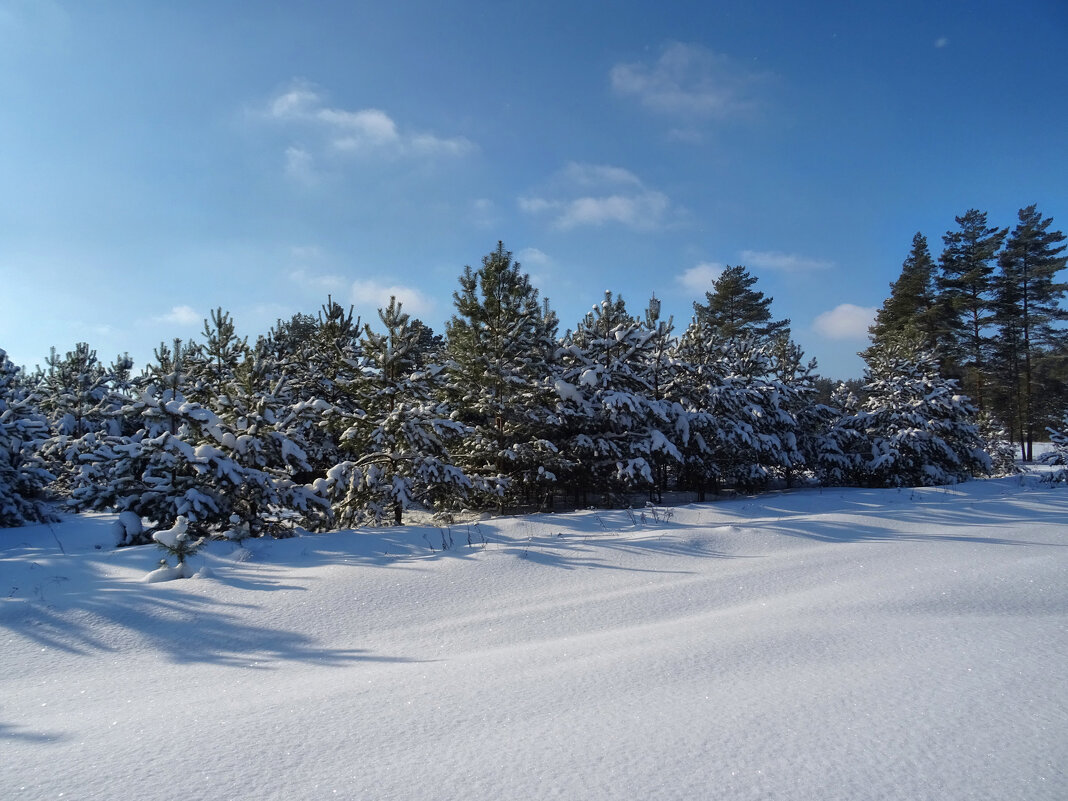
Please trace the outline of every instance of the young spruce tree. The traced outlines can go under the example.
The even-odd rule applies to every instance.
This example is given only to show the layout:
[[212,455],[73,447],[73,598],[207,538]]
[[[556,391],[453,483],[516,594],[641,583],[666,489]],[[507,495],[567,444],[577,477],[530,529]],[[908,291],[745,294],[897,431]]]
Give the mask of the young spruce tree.
[[448,367],[446,398],[469,432],[454,453],[458,465],[469,475],[479,475],[496,480],[496,506],[539,499],[555,481],[559,450],[554,442],[557,423],[553,387],[556,317],[540,304],[538,292],[500,241],[496,249],[482,258],[482,265],[477,271],[467,266],[460,278],[460,290],[454,293],[456,312],[446,326],[446,355]]

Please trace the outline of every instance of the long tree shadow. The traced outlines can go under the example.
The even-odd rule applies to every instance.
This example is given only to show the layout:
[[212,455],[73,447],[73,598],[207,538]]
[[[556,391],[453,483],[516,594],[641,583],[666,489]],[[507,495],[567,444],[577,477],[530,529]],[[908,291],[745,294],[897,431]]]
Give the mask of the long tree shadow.
[[[789,535],[827,541],[918,540],[938,540],[1000,545],[1065,547],[1068,541],[1040,540],[1022,535],[1039,527],[1063,526],[1068,517],[1068,493],[1051,493],[1047,490],[1012,492],[998,490],[1005,485],[984,486],[982,481],[950,488],[926,488],[891,490],[838,489],[818,491],[808,490],[778,493],[773,497],[760,497],[716,506],[716,517],[721,522],[781,531]],[[943,529],[966,533],[942,534]]]
[[1008,546],[1038,546],[1061,547],[1065,543],[1052,543],[977,534],[946,534],[935,531],[905,531],[895,527],[882,527],[861,522],[826,520],[806,520],[802,525],[790,520],[765,521],[753,522],[770,533],[825,542],[848,543],[871,542],[920,542],[953,542],[973,544]]
[[[404,657],[379,655],[367,649],[323,647],[315,638],[301,632],[253,624],[238,611],[249,605],[226,603],[187,592],[170,590],[167,597],[160,597],[138,590],[126,592],[115,589],[103,596],[89,596],[72,603],[68,601],[60,608],[37,602],[7,604],[0,618],[0,626],[40,645],[74,654],[115,653],[147,647],[164,655],[176,664],[197,663],[244,667],[269,668],[275,663],[289,661],[312,663],[322,666],[336,666],[354,662],[403,662],[420,661]],[[136,634],[137,643],[114,634],[116,627]]]
[[[40,646],[80,655],[119,653],[148,647],[176,663],[199,663],[263,668],[279,662],[292,661],[334,666],[355,662],[400,662],[417,661],[401,656],[381,655],[367,649],[325,647],[307,633],[254,623],[249,613],[261,608],[255,604],[223,600],[187,587],[143,583],[110,575],[106,569],[116,566],[104,559],[82,554],[71,557],[78,565],[61,559],[35,561],[24,566],[23,576],[13,576],[21,584],[38,583],[24,592],[0,600],[0,627]],[[246,589],[251,586],[304,590],[301,586],[281,583],[260,576],[253,579],[224,581]],[[13,566],[10,560],[5,565],[9,574]]]
[[0,740],[11,740],[37,744],[57,743],[68,738],[68,735],[58,733],[42,732],[25,727],[5,723],[0,720]]

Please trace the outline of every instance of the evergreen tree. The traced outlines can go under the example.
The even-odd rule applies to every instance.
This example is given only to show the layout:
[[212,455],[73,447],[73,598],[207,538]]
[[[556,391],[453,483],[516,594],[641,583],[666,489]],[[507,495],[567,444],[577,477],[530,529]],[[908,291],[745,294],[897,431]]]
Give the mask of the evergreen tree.
[[48,471],[39,453],[42,444],[48,435],[48,420],[36,408],[34,398],[19,369],[8,360],[6,352],[0,349],[0,528],[19,526],[26,523],[47,522],[55,519],[47,504],[46,487],[55,477]]
[[433,364],[440,364],[443,360],[445,348],[445,342],[442,336],[434,332],[432,328],[416,318],[412,318],[409,326],[413,333],[414,344],[409,353],[414,369],[422,369]]
[[[199,533],[222,533],[237,524],[249,535],[284,533],[300,513],[316,517],[315,499],[290,482],[285,470],[272,466],[286,456],[265,457],[271,447],[285,455],[285,444],[262,436],[259,427],[275,414],[264,406],[269,394],[256,389],[243,398],[232,382],[212,391],[226,420],[204,405],[186,398],[186,356],[196,359],[200,354],[176,342],[173,349],[163,346],[157,351],[157,362],[146,371],[143,390],[122,411],[123,416],[138,419],[140,426],[134,434],[102,439],[85,459],[101,478],[95,483],[84,482],[72,491],[72,501],[81,508],[132,512],[155,523],[156,528],[171,526],[180,515]],[[150,531],[144,531],[138,541],[147,541]]]
[[271,484],[271,491],[265,495],[253,482],[238,489],[230,500],[245,536],[282,532],[283,509],[293,513],[306,526],[319,529],[328,521],[329,513],[325,499],[298,485],[296,478],[311,471],[303,436],[308,421],[319,417],[313,408],[296,401],[289,390],[287,378],[261,340],[236,367],[230,379],[217,390],[215,408],[221,422],[234,436],[221,439],[230,457],[242,467]]
[[654,410],[654,430],[665,437],[675,449],[666,447],[650,448],[649,459],[653,476],[652,501],[660,502],[672,476],[677,475],[682,466],[682,452],[688,446],[689,432],[689,416],[682,402],[686,398],[680,382],[684,380],[684,369],[677,359],[677,339],[674,334],[673,318],[669,317],[666,321],[660,318],[661,302],[653,295],[645,312],[642,335],[647,338],[647,346],[638,352],[640,376],[649,388],[650,407]]
[[606,291],[605,299],[585,317],[561,348],[561,375],[556,384],[565,418],[565,454],[578,466],[573,474],[576,491],[599,491],[609,498],[615,493],[656,488],[655,467],[662,460],[682,464],[683,456],[674,442],[677,421],[672,418],[672,405],[665,397],[658,400],[650,382],[654,373],[647,368],[657,361],[658,334],[671,334],[666,325],[661,328],[655,306],[648,311],[645,325],[627,312],[623,298]]
[[817,364],[815,359],[804,360],[803,349],[785,336],[781,336],[772,346],[772,373],[766,391],[768,398],[766,405],[770,411],[765,416],[777,447],[778,469],[790,487],[803,474],[814,475],[825,447],[824,440],[827,427],[838,415],[833,408],[816,401]]
[[710,329],[714,339],[732,343],[744,336],[752,336],[761,342],[769,341],[779,334],[789,334],[790,320],[773,321],[770,309],[772,298],[753,288],[757,281],[743,266],[728,266],[715,281],[711,292],[706,292],[706,304],[694,303],[695,314],[699,324]]
[[925,348],[937,352],[938,348],[939,312],[934,285],[935,264],[930,255],[926,238],[919,231],[913,237],[911,250],[902,265],[900,276],[891,286],[891,293],[877,313],[875,320],[870,329],[871,338],[877,342],[889,336],[895,336],[914,331],[919,334]]
[[960,230],[947,232],[943,237],[945,247],[940,259],[940,273],[936,281],[942,304],[945,330],[941,333],[946,339],[946,355],[955,361],[964,379],[964,388],[974,396],[981,412],[985,407],[984,383],[989,345],[986,330],[993,319],[990,306],[994,260],[1007,234],[1007,229],[988,228],[986,213],[973,209],[955,218]]
[[868,395],[859,412],[844,424],[861,435],[852,441],[862,482],[871,486],[928,486],[958,483],[974,475],[990,472],[992,466],[976,422],[976,410],[967,398],[959,394],[956,380],[941,378],[934,354],[924,350],[915,336],[887,340],[868,352],[866,378]]
[[287,326],[274,330],[268,340],[268,351],[280,354],[276,358],[279,368],[286,377],[286,391],[292,402],[287,435],[302,446],[310,468],[296,477],[305,482],[324,477],[327,470],[343,459],[338,439],[363,413],[361,407],[362,384],[365,362],[360,343],[362,327],[351,306],[347,310],[328,296],[309,332],[306,327],[307,319],[295,317]]
[[467,266],[460,278],[460,290],[454,293],[455,314],[446,326],[446,354],[448,361],[447,396],[451,406],[470,431],[454,454],[466,474],[497,478],[499,488],[498,507],[545,494],[545,484],[554,482],[558,455],[553,432],[553,347],[557,325],[555,315],[544,311],[536,290],[500,241],[495,250],[484,257],[478,271]]
[[118,422],[111,419],[112,405],[111,377],[87,343],[77,343],[74,349],[61,358],[53,347],[47,362],[47,371],[41,375],[37,388],[40,408],[49,419],[50,435],[42,445],[41,453],[49,470],[56,478],[52,490],[62,497],[68,496],[74,486],[93,477],[83,456],[95,448],[99,440],[115,432]]
[[1068,465],[1068,412],[1063,419],[1058,427],[1046,427],[1052,447],[1050,451],[1043,456],[1042,461],[1048,464],[1059,465]]
[[186,391],[188,398],[214,408],[218,397],[233,380],[236,372],[249,353],[247,338],[238,337],[236,327],[230,315],[220,307],[210,312],[210,319],[205,319],[203,333],[204,341],[190,348],[185,355],[186,374],[189,385]]
[[754,486],[766,480],[767,474],[762,465],[768,444],[762,432],[763,398],[759,388],[760,378],[768,368],[763,350],[752,337],[743,337],[732,343],[720,340],[715,331],[695,318],[680,339],[676,353],[682,374],[677,382],[679,401],[687,413],[688,433],[683,451],[682,482],[696,491],[700,500],[704,501],[708,488],[717,493],[725,486]]
[[858,425],[861,402],[854,390],[854,385],[848,382],[840,382],[832,393],[827,406],[832,412],[822,433],[815,465],[816,473],[822,486],[852,486],[864,483],[864,468],[870,447],[861,425]]
[[1062,232],[1049,230],[1053,218],[1044,218],[1032,205],[1019,211],[1019,223],[1011,234],[999,259],[1000,272],[995,282],[994,320],[998,326],[997,352],[1006,391],[1002,393],[1002,417],[1013,421],[1021,445],[1023,458],[1031,461],[1037,424],[1036,397],[1040,389],[1036,381],[1035,364],[1043,352],[1068,348],[1068,331],[1054,324],[1068,318],[1068,313],[1058,305],[1068,286],[1055,281],[1055,276],[1068,264]]
[[452,464],[448,448],[465,434],[465,426],[451,418],[447,405],[435,399],[434,376],[440,368],[416,369],[426,326],[415,326],[394,297],[385,309],[378,309],[384,331],[380,334],[367,325],[361,346],[368,362],[365,383],[364,413],[341,437],[342,449],[354,457],[329,470],[322,489],[332,502],[337,523],[352,526],[368,523],[379,525],[387,519],[400,526],[405,510],[416,504],[429,508],[450,498],[463,498],[477,483]]

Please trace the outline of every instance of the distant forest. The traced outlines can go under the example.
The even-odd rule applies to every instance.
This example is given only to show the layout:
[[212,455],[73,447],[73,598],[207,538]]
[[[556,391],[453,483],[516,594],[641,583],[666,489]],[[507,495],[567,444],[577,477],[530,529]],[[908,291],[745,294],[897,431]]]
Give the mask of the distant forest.
[[407,314],[395,299],[369,324],[329,297],[317,315],[297,314],[249,343],[223,308],[212,311],[199,341],[162,343],[140,375],[125,355],[106,366],[85,342],[32,372],[15,367],[0,350],[0,527],[52,519],[54,508],[134,512],[149,528],[131,527],[122,545],[149,541],[150,532],[180,523],[198,534],[243,537],[401,522],[412,507],[447,518],[460,508],[512,511],[661,502],[666,491],[682,491],[701,501],[711,494],[803,485],[898,486],[941,485],[1013,469],[1014,455],[1028,460],[1049,427],[1064,432],[1068,395],[1068,316],[1062,307],[1065,237],[1033,206],[1022,209],[1015,229],[989,227],[985,213],[970,209],[943,238],[944,248],[936,263],[919,232],[872,327],[864,380],[840,383],[819,376],[745,266],[728,266],[701,299],[685,329],[663,318],[655,296],[638,315],[612,292],[562,336],[557,317],[502,243],[459,276],[454,315],[440,335]]

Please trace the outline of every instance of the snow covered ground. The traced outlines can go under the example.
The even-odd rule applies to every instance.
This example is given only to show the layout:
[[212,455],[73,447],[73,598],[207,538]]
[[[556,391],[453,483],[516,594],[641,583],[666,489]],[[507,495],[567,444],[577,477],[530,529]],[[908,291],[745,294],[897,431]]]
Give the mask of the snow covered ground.
[[58,525],[0,531],[0,799],[851,799],[1068,799],[1068,489],[1048,489],[1032,475],[939,489],[796,491],[652,512],[597,511],[488,520],[445,530],[413,527],[248,543],[215,543],[197,559],[214,577],[142,584],[162,554],[156,547],[112,549],[112,515],[80,516]]

